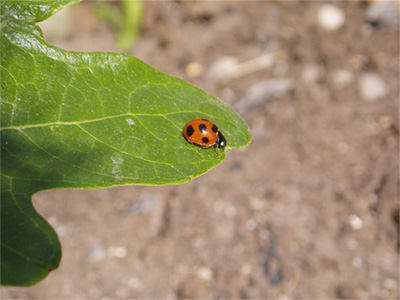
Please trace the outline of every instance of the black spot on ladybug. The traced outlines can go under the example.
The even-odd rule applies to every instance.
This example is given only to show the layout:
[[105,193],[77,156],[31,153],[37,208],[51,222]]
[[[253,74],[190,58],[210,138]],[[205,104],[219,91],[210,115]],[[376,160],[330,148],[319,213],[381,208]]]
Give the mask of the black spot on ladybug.
[[207,128],[205,124],[200,124],[199,126],[199,130],[204,134],[208,133],[207,132]]
[[221,132],[219,130],[218,134],[218,138],[217,142],[219,146],[219,147],[223,148],[225,147],[227,143],[225,138]]
[[212,130],[212,131],[216,133],[217,131],[218,133],[218,127],[214,124],[213,123]]
[[207,137],[203,137],[202,140],[203,143],[207,144],[209,141],[209,139]]
[[186,134],[188,137],[192,136],[192,135],[194,132],[193,126],[191,125],[190,125],[187,127]]
[[204,121],[209,122],[209,120],[205,119],[201,119]]

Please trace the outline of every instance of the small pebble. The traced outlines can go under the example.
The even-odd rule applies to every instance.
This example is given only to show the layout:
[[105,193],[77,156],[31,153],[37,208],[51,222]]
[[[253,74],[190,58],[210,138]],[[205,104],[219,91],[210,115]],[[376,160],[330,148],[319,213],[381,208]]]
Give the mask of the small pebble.
[[359,90],[362,97],[365,101],[369,102],[373,102],[378,100],[382,98],[388,94],[388,89],[387,85],[380,76],[374,73],[365,73],[361,75],[359,83]]
[[202,75],[204,71],[204,66],[197,62],[190,62],[186,67],[186,72],[187,76],[192,78],[196,78]]
[[348,220],[350,224],[353,228],[353,229],[358,230],[360,230],[363,226],[363,221],[356,215],[350,215]]
[[375,1],[371,3],[368,7],[365,12],[365,17],[367,21],[373,25],[380,25],[389,26],[394,28],[399,26],[399,11],[396,6],[395,1],[385,0],[383,1]]
[[332,78],[333,82],[337,88],[343,88],[350,85],[354,80],[354,77],[352,72],[348,70],[340,69],[339,70],[335,70],[332,75]]
[[120,258],[124,258],[127,254],[127,249],[124,247],[114,247],[114,246],[107,249],[107,254],[112,257]]
[[319,9],[317,17],[319,25],[326,30],[331,31],[335,31],[342,27],[344,24],[345,20],[345,16],[342,10],[341,9],[329,4],[324,4]]
[[213,275],[213,273],[211,269],[206,267],[202,267],[198,269],[197,272],[196,271],[198,277],[206,281],[210,281],[212,279]]

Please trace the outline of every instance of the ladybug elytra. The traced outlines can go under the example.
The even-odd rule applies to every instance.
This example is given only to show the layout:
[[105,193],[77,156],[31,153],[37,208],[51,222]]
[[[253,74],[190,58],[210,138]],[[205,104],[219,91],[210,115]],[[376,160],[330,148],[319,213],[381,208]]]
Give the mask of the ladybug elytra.
[[218,156],[218,148],[223,148],[227,145],[226,140],[215,124],[210,121],[203,119],[194,119],[186,124],[183,130],[183,134],[186,140],[191,143],[200,146],[199,151],[204,148],[209,148],[215,145],[215,152]]

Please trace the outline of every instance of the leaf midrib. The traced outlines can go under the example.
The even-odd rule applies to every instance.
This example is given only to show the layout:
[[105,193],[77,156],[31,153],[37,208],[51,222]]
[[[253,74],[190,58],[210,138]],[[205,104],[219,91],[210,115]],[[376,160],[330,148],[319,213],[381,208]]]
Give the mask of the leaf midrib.
[[71,125],[78,125],[97,122],[116,118],[125,117],[135,117],[139,116],[156,117],[162,117],[164,118],[169,115],[186,114],[195,112],[200,113],[204,115],[209,115],[202,112],[194,110],[192,111],[183,111],[158,114],[156,113],[126,113],[118,115],[109,116],[88,120],[77,121],[63,122],[59,121],[37,124],[32,124],[20,125],[8,126],[0,127],[0,131],[7,130],[22,130],[32,128],[38,128],[51,126],[62,125],[68,126]]

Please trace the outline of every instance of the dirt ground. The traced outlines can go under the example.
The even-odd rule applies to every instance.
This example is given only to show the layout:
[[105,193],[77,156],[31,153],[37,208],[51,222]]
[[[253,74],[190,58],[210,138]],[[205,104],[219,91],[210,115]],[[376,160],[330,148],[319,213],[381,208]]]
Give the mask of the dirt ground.
[[[253,137],[252,144],[238,150],[229,150],[223,164],[187,184],[161,187],[126,186],[101,190],[57,190],[42,192],[34,196],[34,206],[57,230],[64,251],[60,267],[39,284],[28,288],[2,287],[2,299],[164,299],[168,298],[371,299],[399,298],[399,232],[398,228],[399,138],[399,26],[398,17],[376,14],[378,1],[361,1],[331,2],[346,17],[338,28],[330,30],[318,20],[322,7],[329,2],[307,1],[218,1],[145,1],[146,10],[140,36],[130,54],[167,73],[180,77],[217,96],[238,111],[250,126]],[[65,49],[88,51],[116,51],[114,30],[95,18],[92,1],[71,6],[66,37],[48,37],[48,41]],[[395,14],[399,5],[390,3]]]

